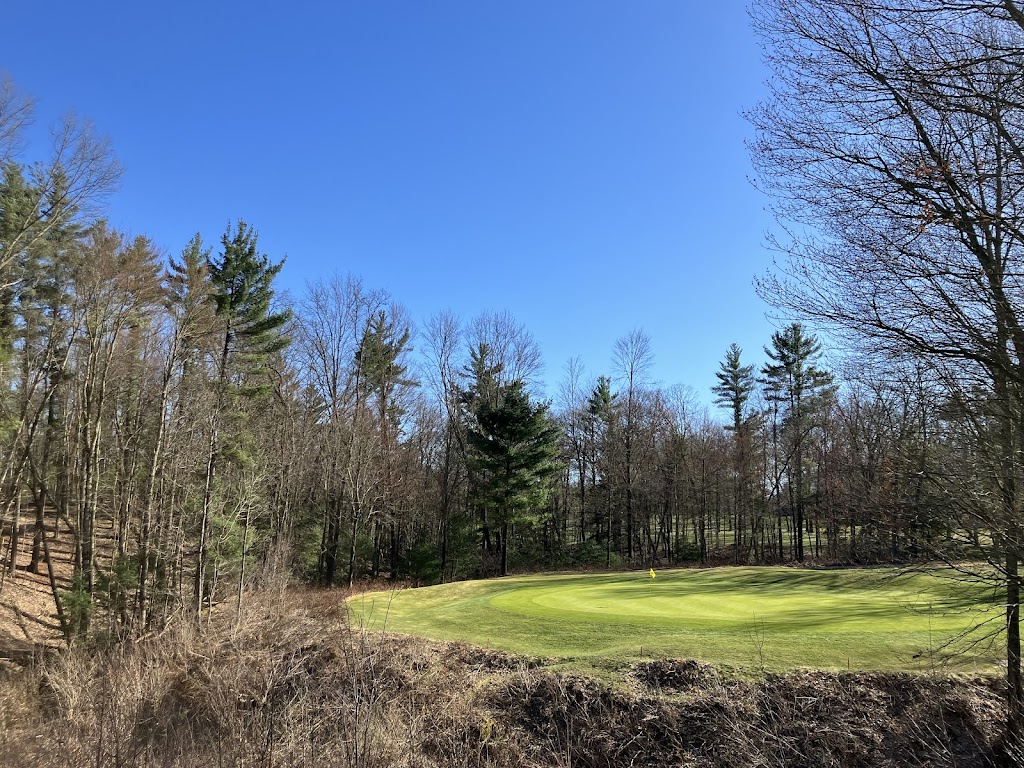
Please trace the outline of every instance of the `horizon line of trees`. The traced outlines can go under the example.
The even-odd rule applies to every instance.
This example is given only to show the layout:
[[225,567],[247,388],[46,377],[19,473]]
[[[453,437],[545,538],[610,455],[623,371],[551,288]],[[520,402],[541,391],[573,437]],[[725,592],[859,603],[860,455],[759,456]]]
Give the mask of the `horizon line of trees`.
[[[19,551],[29,552],[29,571],[48,571],[58,616],[67,638],[89,632],[96,614],[115,637],[144,631],[176,611],[202,616],[205,606],[230,598],[241,608],[246,589],[295,577],[324,586],[384,577],[424,583],[545,568],[802,561],[873,562],[962,555],[984,544],[986,532],[955,519],[936,481],[956,447],[958,420],[943,408],[925,371],[905,369],[844,378],[823,368],[820,340],[796,322],[771,335],[760,369],[745,362],[736,344],[726,350],[712,395],[725,418],[717,418],[686,388],[653,385],[651,342],[637,329],[615,342],[610,371],[589,379],[576,359],[568,363],[556,404],[537,396],[542,363],[538,343],[509,313],[487,313],[468,322],[441,311],[418,330],[394,298],[347,275],[314,281],[294,307],[282,306],[273,286],[281,265],[259,251],[257,231],[241,220],[229,226],[213,249],[196,234],[177,258],[164,260],[154,243],[113,230],[97,214],[96,202],[117,179],[116,163],[92,132],[69,130],[82,147],[58,147],[48,164],[19,165],[6,143],[0,183],[0,494],[4,525],[0,558],[15,576]],[[8,83],[0,100],[0,122],[13,142],[29,104]],[[73,542],[74,577],[64,585],[49,554],[57,533]]]

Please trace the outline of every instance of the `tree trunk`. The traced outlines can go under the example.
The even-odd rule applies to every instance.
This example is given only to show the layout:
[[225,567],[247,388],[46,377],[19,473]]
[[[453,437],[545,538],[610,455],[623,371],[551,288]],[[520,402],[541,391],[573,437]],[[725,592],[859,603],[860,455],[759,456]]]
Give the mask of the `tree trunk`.
[[354,577],[356,558],[357,545],[358,525],[359,518],[358,513],[354,511],[351,517],[350,542],[349,552],[348,573],[347,582],[350,589],[354,586]]
[[1024,685],[1021,672],[1020,601],[1020,587],[1017,551],[1012,545],[1007,553],[1006,564],[1007,596],[1006,615],[1007,637],[1007,704],[1006,749],[1007,755],[1013,759],[1024,759]]
[[500,548],[500,575],[504,577],[508,575],[507,564],[507,550],[509,530],[509,526],[507,522],[501,522],[500,535],[501,539]]
[[[321,572],[321,583],[326,586],[333,586],[336,576],[338,552],[340,540],[341,515],[341,505],[337,499],[328,499],[325,508],[325,522],[323,568]],[[349,579],[351,587],[351,578],[352,564],[350,558]],[[353,542],[354,540],[354,525],[353,527]]]
[[251,508],[250,504],[246,503],[245,508],[246,509],[242,535],[239,569],[238,591],[236,609],[236,623],[240,624],[241,620],[246,569],[245,566],[246,560],[247,540],[251,519]]
[[8,566],[8,573],[12,576],[16,576],[17,561],[20,545],[20,524],[21,498],[20,489],[16,489],[15,493],[17,494],[13,508],[12,529],[10,544],[10,556]]
[[[211,434],[205,479],[204,501],[200,519],[199,536],[193,588],[194,603],[197,622],[201,617],[205,593],[206,566],[208,558],[209,536],[209,523],[213,501],[213,493],[217,467],[217,448],[218,430],[214,425]],[[210,598],[212,608],[212,588]]]

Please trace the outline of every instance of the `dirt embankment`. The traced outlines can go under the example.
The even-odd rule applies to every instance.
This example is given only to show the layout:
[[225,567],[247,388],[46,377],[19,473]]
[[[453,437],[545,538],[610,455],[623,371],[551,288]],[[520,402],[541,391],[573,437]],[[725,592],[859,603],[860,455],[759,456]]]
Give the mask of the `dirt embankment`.
[[752,682],[721,679],[714,669],[691,661],[656,661],[634,666],[614,683],[545,668],[540,662],[458,644],[439,644],[353,630],[344,625],[337,594],[309,592],[255,600],[240,623],[229,615],[203,634],[183,625],[134,644],[109,650],[66,654],[38,668],[6,673],[0,682],[0,764],[14,768],[33,766],[425,766],[794,766],[985,766],[998,746],[1002,701],[996,685],[983,679],[801,672]]

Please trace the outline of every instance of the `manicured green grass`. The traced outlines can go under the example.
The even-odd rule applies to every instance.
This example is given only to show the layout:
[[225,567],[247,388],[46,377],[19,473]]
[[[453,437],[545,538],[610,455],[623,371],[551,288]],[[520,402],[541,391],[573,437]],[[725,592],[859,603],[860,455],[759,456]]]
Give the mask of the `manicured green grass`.
[[999,657],[999,640],[977,644],[978,635],[957,639],[966,629],[990,618],[989,629],[998,625],[999,609],[990,590],[926,574],[905,575],[890,569],[813,570],[785,568],[748,567],[658,571],[655,580],[645,571],[599,574],[549,575],[486,580],[388,592],[367,593],[350,599],[352,618],[368,627],[444,640],[458,640],[534,656],[553,657],[591,666],[647,658],[693,658],[742,670],[810,668],[869,670],[993,671]]

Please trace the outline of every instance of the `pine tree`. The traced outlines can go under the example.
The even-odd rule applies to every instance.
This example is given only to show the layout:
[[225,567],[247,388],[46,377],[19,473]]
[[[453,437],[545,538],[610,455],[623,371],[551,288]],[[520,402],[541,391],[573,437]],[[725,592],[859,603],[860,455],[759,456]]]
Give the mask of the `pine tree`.
[[471,418],[483,403],[493,405],[497,403],[502,386],[503,365],[494,361],[493,353],[488,343],[481,343],[470,350],[470,363],[463,369],[462,374],[470,383],[460,391],[460,402],[466,409],[467,415]]
[[761,370],[767,398],[781,407],[783,415],[783,428],[789,439],[790,495],[791,506],[796,513],[794,544],[796,559],[802,561],[804,556],[803,545],[804,510],[806,498],[804,462],[807,438],[814,425],[814,417],[820,413],[826,396],[833,392],[831,374],[817,367],[816,363],[821,353],[821,344],[813,334],[806,334],[800,323],[794,323],[782,331],[772,334],[772,347],[766,347],[765,352],[771,360]]
[[558,451],[558,429],[550,419],[547,404],[533,405],[522,381],[515,381],[502,388],[497,404],[482,402],[476,412],[476,426],[469,431],[470,465],[477,472],[476,501],[481,507],[493,511],[500,526],[500,575],[507,575],[507,545],[511,525],[529,521],[531,511],[545,504],[549,488],[548,481],[560,471],[556,459]]
[[606,565],[610,566],[613,537],[611,488],[609,482],[607,441],[609,437],[618,395],[611,390],[612,380],[604,375],[598,377],[587,404],[587,419],[593,455],[591,462],[591,475],[590,479],[592,490],[597,490],[600,475],[604,491],[604,499],[603,512],[595,513],[599,541],[603,535],[605,545]]
[[733,433],[736,488],[736,503],[734,527],[735,551],[736,560],[740,562],[745,530],[745,515],[752,512],[752,484],[750,478],[750,419],[746,411],[746,406],[755,385],[752,365],[741,365],[741,348],[733,342],[728,350],[716,376],[720,383],[712,387],[716,403],[731,410],[732,424],[728,427]]
[[[381,527],[386,521],[388,528],[391,579],[397,579],[398,575],[401,532],[396,520],[397,512],[394,502],[394,479],[393,457],[399,436],[401,419],[404,413],[401,393],[416,385],[415,380],[406,376],[407,368],[403,361],[411,334],[409,327],[402,328],[393,315],[382,309],[371,318],[356,353],[356,367],[361,372],[360,381],[364,399],[372,399],[374,406],[381,478],[375,520],[373,569],[375,577],[379,571]],[[353,525],[349,567],[349,587],[353,585],[356,538]]]
[[[256,231],[243,222],[239,222],[233,234],[230,227],[221,238],[222,250],[218,257],[209,259],[208,266],[217,316],[221,321],[221,340],[217,384],[223,397],[252,395],[265,388],[265,381],[252,382],[252,375],[262,370],[269,356],[287,346],[289,340],[282,334],[282,327],[290,316],[290,312],[271,312],[274,291],[272,285],[284,262],[272,264],[267,256],[258,252]],[[237,384],[228,386],[233,380]]]
[[753,365],[741,365],[742,349],[733,342],[728,350],[719,370],[715,375],[719,383],[711,388],[717,404],[729,409],[733,418],[731,429],[739,435],[746,419],[745,407],[754,388]]
[[216,478],[221,458],[226,456],[241,457],[237,442],[242,436],[237,429],[232,445],[225,440],[222,433],[232,420],[237,421],[242,417],[245,402],[266,393],[270,382],[263,376],[268,358],[285,347],[289,341],[281,329],[290,317],[290,312],[272,312],[271,307],[274,295],[273,280],[283,267],[283,261],[273,265],[266,255],[258,252],[256,231],[240,220],[234,230],[229,226],[221,239],[222,251],[216,256],[209,259],[207,265],[218,326],[218,359],[214,382],[215,406],[209,444],[203,509],[200,521],[199,544],[194,587],[197,615],[201,610],[204,597],[210,526]]

